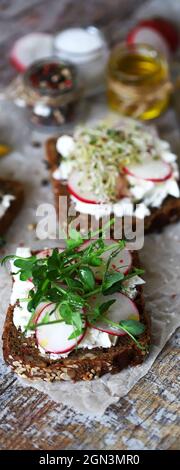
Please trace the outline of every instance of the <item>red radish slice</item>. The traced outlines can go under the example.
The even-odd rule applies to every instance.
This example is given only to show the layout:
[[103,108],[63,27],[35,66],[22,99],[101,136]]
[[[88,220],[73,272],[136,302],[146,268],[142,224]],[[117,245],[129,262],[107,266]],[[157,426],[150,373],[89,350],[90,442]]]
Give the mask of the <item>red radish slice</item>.
[[46,309],[48,309],[49,306],[49,309],[52,305],[52,302],[47,303],[47,301],[43,301],[45,302],[41,302],[37,307],[35,313],[35,319],[36,319],[35,321],[37,322],[42,312]]
[[72,195],[80,201],[83,202],[91,204],[96,204],[101,203],[100,198],[92,193],[91,186],[89,181],[85,176],[83,172],[73,171],[70,176],[68,182],[68,188],[71,195]]
[[[129,320],[131,319],[139,321],[139,313],[135,303],[128,297],[124,294],[120,293],[115,293],[115,294],[104,296],[101,294],[94,296],[90,304],[94,307],[103,303],[109,300],[116,299],[116,302],[113,304],[111,306],[105,314],[106,318],[113,322],[118,323],[122,320]],[[121,336],[127,334],[122,330],[110,325],[102,320],[90,326],[96,329],[107,333],[113,335],[117,336]]]
[[157,182],[161,182],[165,181],[171,177],[172,175],[172,170],[171,165],[167,163],[162,160],[148,160],[147,158],[147,160],[140,164],[135,164],[128,167],[124,167],[124,172],[129,175],[134,177],[148,181]]
[[39,259],[44,259],[48,257],[52,254],[52,249],[46,249],[41,251],[40,251],[36,254],[36,258]]
[[[52,255],[53,248],[47,248],[47,249],[40,251],[36,253],[36,258],[39,259],[44,259]],[[58,248],[58,251],[61,252],[64,250],[62,248]]]
[[[76,345],[80,343],[84,336],[86,328],[85,328],[83,333],[78,337],[74,339],[68,339],[71,334],[73,333],[74,329],[72,325],[68,325],[64,322],[50,325],[51,324],[40,326],[38,329],[38,323],[42,322],[45,315],[52,312],[56,304],[51,303],[47,304],[40,310],[39,316],[38,314],[36,321],[37,326],[36,331],[36,337],[38,345],[48,353],[60,354],[64,354],[69,352],[73,350],[76,346]],[[51,321],[57,320],[55,312],[51,316]]]
[[43,33],[31,33],[22,37],[16,41],[11,51],[10,55],[10,59],[12,63],[19,72],[24,72],[29,65],[35,61],[41,59],[49,57],[52,55],[52,49],[53,39],[52,35]]
[[[122,272],[123,274],[127,274],[131,268],[132,266],[132,256],[130,251],[126,249],[122,249],[117,256],[113,258],[109,266],[109,269],[111,269],[117,272]],[[115,250],[118,246],[118,243],[112,239],[108,239],[110,240],[105,240],[105,243],[107,246],[112,244],[116,247],[106,252],[102,255],[102,259],[106,262],[111,252]],[[102,278],[104,271],[104,265],[96,267],[91,267],[97,280],[102,280]],[[87,240],[81,247],[80,250],[85,249],[91,242],[91,240]]]

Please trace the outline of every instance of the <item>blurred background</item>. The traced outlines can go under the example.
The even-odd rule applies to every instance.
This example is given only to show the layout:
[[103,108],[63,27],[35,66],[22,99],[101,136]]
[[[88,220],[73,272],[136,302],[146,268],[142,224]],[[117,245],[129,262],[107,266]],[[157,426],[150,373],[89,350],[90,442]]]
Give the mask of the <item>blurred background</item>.
[[[9,63],[8,58],[10,50],[15,40],[24,35],[33,31],[41,32],[42,31],[53,33],[70,26],[76,26],[80,24],[86,26],[93,23],[104,30],[111,41],[115,41],[116,37],[123,37],[124,33],[123,21],[129,22],[139,7],[151,3],[151,0],[92,0],[88,1],[84,0],[27,0],[0,0],[0,81],[6,83],[7,80],[16,75],[12,68],[8,67]],[[164,4],[167,0],[159,2]]]
[[87,26],[92,23],[103,30],[111,44],[123,39],[131,28],[136,25],[139,19],[150,18],[154,16],[163,17],[170,19],[180,28],[180,4],[179,0],[78,0],[15,0],[0,0],[0,82],[5,83],[15,75],[15,71],[9,67],[9,54],[15,40],[28,33],[33,32],[47,32],[54,33],[71,26]]
[[[157,118],[173,105],[178,121],[180,113],[180,63],[179,58],[180,0],[60,0],[0,0],[0,87],[1,109],[5,119],[6,101],[20,108],[26,108],[26,119],[37,127],[45,124],[45,131],[53,131],[66,122],[71,125],[82,119],[82,115],[78,113],[78,118],[74,120],[75,112],[68,108],[64,113],[64,98],[61,100],[64,89],[57,92],[53,102],[49,97],[49,88],[42,91],[39,86],[35,97],[31,80],[31,68],[27,80],[26,73],[28,68],[36,61],[48,57],[52,63],[53,57],[72,61],[78,76],[78,84],[75,95],[70,94],[68,99],[72,104],[82,102],[81,98],[93,98],[96,102],[101,92],[104,100],[111,111],[139,118],[143,120],[151,120]],[[93,49],[93,44],[87,43],[87,50],[78,38],[69,28],[80,28],[82,32],[93,26],[91,39],[96,41],[97,50]],[[93,83],[95,72],[95,63],[91,61],[96,59],[96,67],[99,61],[104,60],[100,73],[98,87]],[[61,35],[63,31],[68,31],[68,52],[62,53],[65,42]],[[42,76],[44,81],[44,68],[40,72],[35,69],[36,79]],[[120,45],[123,41],[126,49],[114,49],[115,46]],[[84,71],[82,67],[85,67],[86,80],[84,82]],[[69,76],[74,86],[70,70]],[[72,51],[75,43],[76,50]],[[140,45],[147,45],[147,49]],[[58,78],[53,76],[52,81]],[[1,130],[3,125],[1,121]]]

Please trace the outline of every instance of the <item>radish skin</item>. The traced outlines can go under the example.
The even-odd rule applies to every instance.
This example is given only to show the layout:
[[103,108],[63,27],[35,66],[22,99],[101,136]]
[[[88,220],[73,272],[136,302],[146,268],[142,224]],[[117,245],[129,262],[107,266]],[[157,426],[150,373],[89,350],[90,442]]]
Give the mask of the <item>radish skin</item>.
[[[118,292],[111,295],[103,296],[102,294],[95,296],[92,300],[92,306],[96,306],[105,302],[109,300],[115,299],[116,300],[104,315],[108,319],[113,322],[118,323],[122,320],[128,320],[133,319],[139,321],[139,312],[137,308],[135,303],[128,297],[124,294]],[[114,336],[122,336],[126,334],[122,329],[114,327],[102,320],[101,320],[95,324],[90,324],[90,326],[96,329]]]
[[[124,173],[130,176],[147,181],[158,183],[168,180],[172,175],[172,168],[170,164],[161,160],[157,160],[159,161],[148,161],[143,163],[145,164],[141,164],[133,165],[129,167],[124,167]],[[155,178],[154,175],[158,175]]]
[[[103,202],[98,198],[100,197],[96,196],[91,193],[91,188],[88,192],[88,180],[85,180],[85,178],[84,174],[77,171],[73,171],[70,176],[68,182],[68,189],[71,195],[73,196],[80,201],[89,204],[100,204]],[[83,182],[84,190],[80,187],[82,180]]]
[[[65,322],[57,323],[50,325],[51,324],[41,326],[40,325],[38,329],[38,323],[42,322],[44,317],[48,312],[52,312],[55,306],[56,305],[52,303],[47,303],[49,304],[44,305],[40,311],[36,319],[36,336],[37,344],[42,348],[43,348],[46,353],[61,354],[65,354],[72,351],[82,340],[85,334],[86,330],[86,324],[82,334],[78,337],[74,339],[68,340],[69,336],[75,331],[73,325],[67,325]],[[53,312],[51,316],[52,321],[56,320],[55,314]]]
[[[39,259],[44,259],[52,255],[53,248],[47,248],[47,249],[40,251],[39,250],[36,254],[36,258]],[[60,253],[64,250],[60,248],[58,249],[59,253]]]
[[[130,251],[126,249],[122,249],[115,258],[113,258],[110,264],[110,268],[117,272],[122,272],[123,274],[127,274],[130,270],[132,266],[132,256]],[[96,279],[100,281],[101,279],[102,281],[103,271],[102,266],[96,267],[92,267],[91,265],[91,269],[92,269]],[[105,240],[105,244],[108,245],[113,244],[118,246],[118,243],[112,239],[107,239],[109,240]],[[111,252],[112,251],[106,251],[102,256],[103,261],[107,261],[108,258]],[[80,250],[86,248],[91,242],[89,239],[87,242],[86,240],[80,249]]]

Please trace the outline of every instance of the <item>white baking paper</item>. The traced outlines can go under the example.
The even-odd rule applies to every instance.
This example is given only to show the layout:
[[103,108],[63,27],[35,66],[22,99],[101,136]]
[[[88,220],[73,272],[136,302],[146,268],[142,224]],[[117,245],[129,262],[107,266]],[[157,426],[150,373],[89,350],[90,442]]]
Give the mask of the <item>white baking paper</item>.
[[[152,327],[152,343],[150,355],[143,365],[127,369],[113,376],[108,374],[101,378],[90,382],[80,382],[75,384],[69,381],[65,382],[46,383],[41,381],[32,382],[21,379],[22,386],[29,386],[34,387],[46,394],[53,400],[75,408],[77,411],[93,415],[102,415],[108,406],[114,403],[127,394],[132,387],[147,373],[165,344],[180,323],[180,294],[179,290],[180,280],[180,222],[165,229],[161,235],[146,236],[145,245],[141,253],[141,259],[146,271],[146,282],[145,289],[146,309],[151,317]],[[36,239],[36,235],[34,231],[29,230],[29,224],[36,223],[36,208],[39,203],[44,202],[53,202],[51,186],[42,186],[41,181],[49,176],[43,162],[45,149],[32,147],[31,142],[38,139],[44,141],[46,136],[35,135],[29,132],[20,150],[3,159],[0,163],[0,175],[7,176],[12,176],[24,182],[26,195],[26,201],[21,213],[7,234],[6,254],[14,253],[19,243],[36,247],[43,247],[43,242]],[[0,275],[0,337],[2,334],[2,330],[11,290],[11,282],[8,272],[5,268],[1,268]],[[178,144],[179,134],[173,117],[171,113],[161,120],[161,131],[172,141],[174,145]],[[97,103],[91,111],[91,118],[103,115],[105,107]],[[19,133],[22,125],[21,117],[15,122]],[[56,242],[50,240],[49,244],[54,246]]]

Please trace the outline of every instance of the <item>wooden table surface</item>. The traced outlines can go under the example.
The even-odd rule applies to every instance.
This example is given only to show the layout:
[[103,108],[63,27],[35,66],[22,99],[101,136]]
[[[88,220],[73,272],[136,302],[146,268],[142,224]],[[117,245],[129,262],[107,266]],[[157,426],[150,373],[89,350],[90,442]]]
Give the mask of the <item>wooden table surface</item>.
[[[108,409],[103,417],[93,418],[88,418],[63,406],[50,401],[47,397],[31,388],[22,388],[17,379],[6,367],[1,360],[0,373],[0,449],[87,449],[113,449],[117,450],[134,449],[180,449],[178,421],[178,333],[176,332],[161,353],[150,371],[131,391],[127,396]],[[88,2],[81,0],[60,0],[31,0],[27,2],[23,0],[9,1],[0,1],[0,80],[1,84],[7,83],[15,74],[8,61],[8,52],[15,39],[30,31],[55,31],[67,25],[78,24],[81,16],[81,24],[93,23],[101,26],[112,41],[119,35],[119,24],[131,14],[136,6],[141,4],[143,0],[92,0]]]

